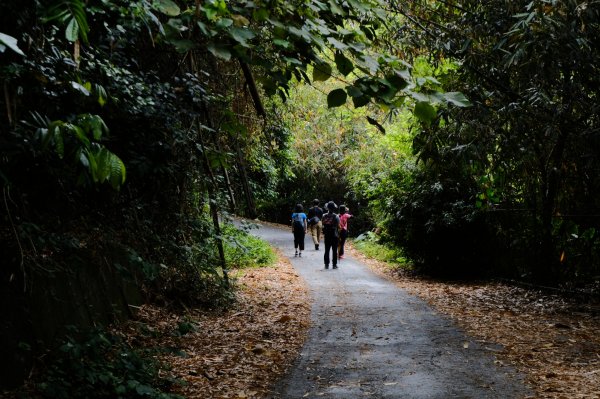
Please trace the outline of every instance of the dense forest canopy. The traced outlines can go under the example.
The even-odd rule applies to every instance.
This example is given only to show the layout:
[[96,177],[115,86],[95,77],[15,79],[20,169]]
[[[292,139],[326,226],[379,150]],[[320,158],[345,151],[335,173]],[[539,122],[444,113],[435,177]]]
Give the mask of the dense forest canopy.
[[3,376],[6,384],[22,376],[29,360],[18,348],[44,348],[69,325],[87,327],[129,316],[129,304],[150,301],[215,305],[231,293],[221,220],[226,212],[286,223],[293,204],[319,198],[346,202],[356,214],[353,234],[375,229],[377,241],[402,249],[416,271],[452,277],[498,276],[597,289],[600,278],[600,137],[599,124],[600,6],[595,2],[577,0],[491,1],[264,0],[248,1],[135,0],[5,0],[0,7],[0,148],[2,281],[2,312],[8,324],[0,331],[1,355],[19,365]]

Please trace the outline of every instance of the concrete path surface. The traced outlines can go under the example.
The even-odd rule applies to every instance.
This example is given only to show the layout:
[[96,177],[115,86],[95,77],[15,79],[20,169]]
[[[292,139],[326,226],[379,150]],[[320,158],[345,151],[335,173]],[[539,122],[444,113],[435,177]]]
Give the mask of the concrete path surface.
[[290,230],[261,225],[250,232],[266,240],[289,256],[292,264],[308,285],[313,299],[311,315],[312,328],[299,357],[288,374],[274,388],[273,398],[289,399],[296,398],[488,398],[522,398],[529,394],[520,376],[511,368],[498,366],[494,361],[492,348],[480,345],[457,328],[450,320],[434,311],[423,301],[406,293],[391,282],[371,272],[367,266],[349,256],[341,261],[337,270],[324,269],[322,243],[320,251],[315,251],[311,238],[306,235],[306,249],[301,258],[294,257],[293,238]]

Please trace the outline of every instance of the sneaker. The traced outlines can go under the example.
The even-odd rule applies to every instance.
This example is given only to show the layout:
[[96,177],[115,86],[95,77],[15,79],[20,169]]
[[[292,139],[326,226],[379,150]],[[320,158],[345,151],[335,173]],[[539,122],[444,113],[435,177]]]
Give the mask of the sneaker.
[[299,252],[299,255],[297,256],[302,257],[302,252]]
[[296,251],[294,256],[297,257],[298,255],[298,251]]
[[333,269],[338,269],[338,267],[339,266],[335,265],[334,264]]
[[325,269],[329,269],[329,265],[325,265],[324,269],[325,267]]

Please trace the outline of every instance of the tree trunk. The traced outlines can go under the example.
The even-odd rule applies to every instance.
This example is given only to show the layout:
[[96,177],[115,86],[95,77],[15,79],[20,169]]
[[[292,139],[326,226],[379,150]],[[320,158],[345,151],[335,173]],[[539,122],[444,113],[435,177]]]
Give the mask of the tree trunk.
[[263,106],[256,84],[251,71],[248,65],[244,61],[239,60],[240,65],[244,74],[249,91],[254,103],[255,109],[258,115],[266,119],[266,113]]
[[202,127],[198,124],[198,130],[199,140],[201,147],[202,154],[201,155],[205,172],[210,178],[210,183],[206,185],[209,197],[209,207],[215,231],[217,247],[219,255],[220,265],[222,270],[224,282],[226,287],[229,287],[229,281],[224,250],[218,214],[218,207],[216,195],[217,183],[213,173],[207,156],[202,133]]
[[224,175],[227,188],[228,192],[228,195],[230,210],[231,213],[234,214],[237,212],[237,208],[234,191],[233,190],[231,181],[227,169],[223,166],[222,169]]
[[561,182],[561,172],[564,160],[564,155],[570,135],[571,128],[571,120],[573,109],[573,89],[571,80],[572,72],[570,65],[565,65],[562,70],[563,74],[562,94],[564,106],[553,113],[553,117],[558,130],[558,135],[545,163],[544,168],[545,175],[543,180],[541,220],[543,234],[541,247],[542,253],[541,257],[543,264],[539,269],[536,277],[541,281],[545,281],[556,276],[560,266],[560,260],[553,231],[553,221],[559,202],[559,194]]
[[257,213],[252,191],[250,187],[244,160],[240,146],[239,136],[236,140],[237,158],[238,167],[240,171],[240,178],[242,185],[243,190],[245,195],[247,208],[246,212],[247,214],[246,216],[252,219],[257,218]]

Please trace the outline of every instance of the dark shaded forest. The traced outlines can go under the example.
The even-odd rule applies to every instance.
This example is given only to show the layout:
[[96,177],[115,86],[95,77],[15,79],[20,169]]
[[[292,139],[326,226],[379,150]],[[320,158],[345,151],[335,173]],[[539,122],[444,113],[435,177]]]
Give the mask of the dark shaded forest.
[[[171,306],[225,307],[236,296],[226,252],[233,234],[223,222],[229,214],[284,223],[297,201],[308,205],[313,198],[346,203],[355,214],[352,234],[371,232],[369,239],[402,252],[413,272],[452,279],[503,278],[594,296],[600,292],[600,101],[600,6],[588,1],[420,1],[332,0],[325,1],[57,0],[5,0],[0,7],[0,179],[2,186],[0,229],[1,277],[0,387],[21,385],[40,356],[66,336],[83,336],[88,331],[130,318],[136,306],[147,302]],[[303,99],[296,94],[306,86],[317,88],[320,100]]]

